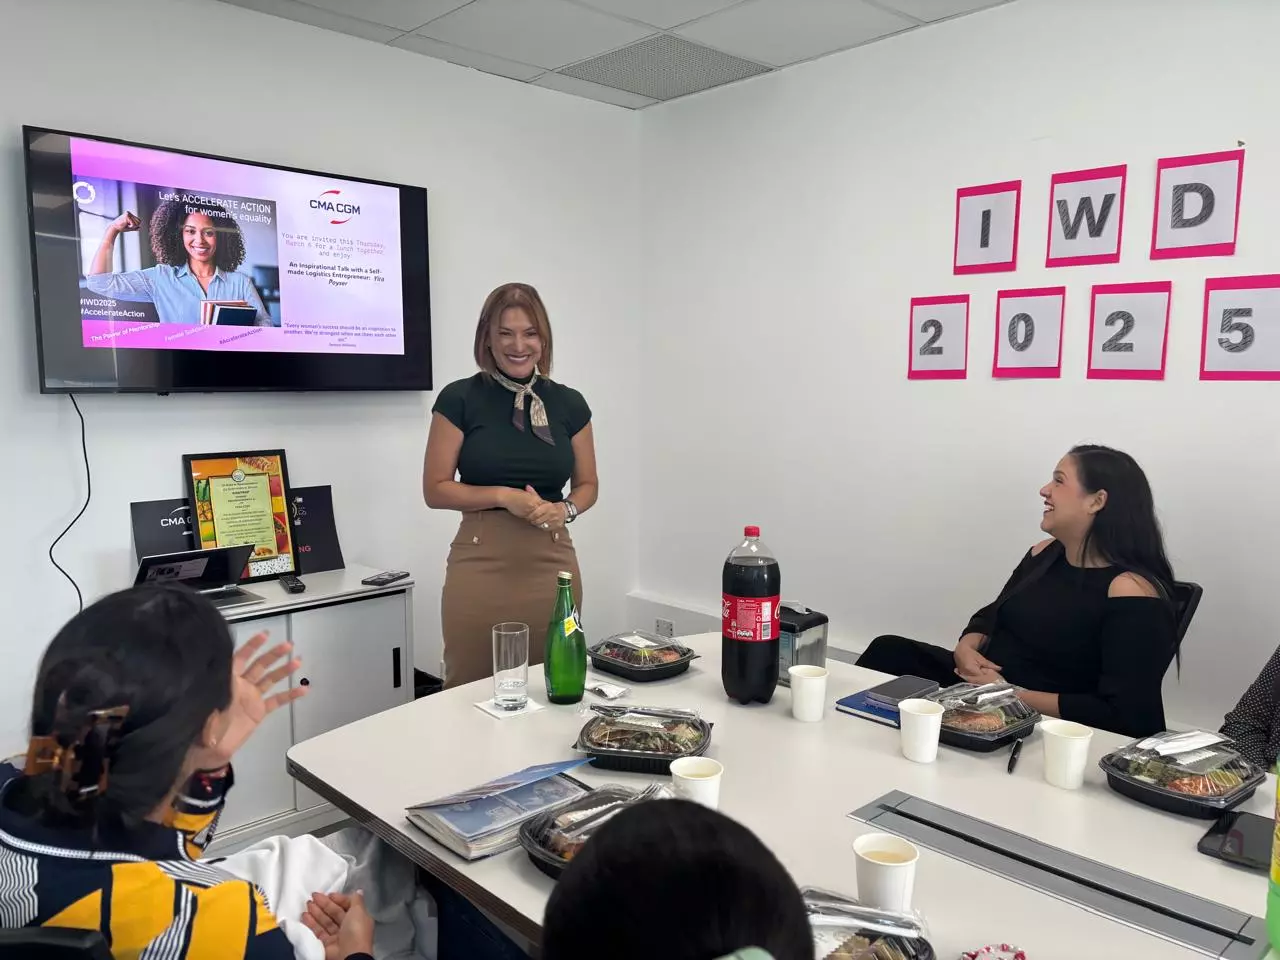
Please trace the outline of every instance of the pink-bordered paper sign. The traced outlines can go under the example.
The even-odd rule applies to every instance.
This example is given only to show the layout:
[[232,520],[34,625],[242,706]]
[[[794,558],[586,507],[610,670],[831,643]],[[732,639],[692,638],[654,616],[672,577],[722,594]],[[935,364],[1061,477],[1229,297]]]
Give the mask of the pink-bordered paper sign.
[[957,275],[1012,271],[1016,269],[1020,218],[1021,179],[957,189],[956,195],[955,226],[953,249],[953,273]]
[[1058,378],[1061,374],[1061,358],[1065,304],[1065,286],[1003,290],[997,294],[992,376],[996,378]]
[[1206,279],[1205,285],[1200,380],[1280,380],[1280,274]]
[[1172,284],[1169,280],[1131,283],[1093,285],[1091,298],[1088,379],[1161,380],[1165,377]]
[[1120,165],[1057,173],[1051,176],[1045,266],[1050,268],[1120,262],[1128,165]]
[[970,297],[966,294],[912,298],[910,305],[908,348],[908,378],[915,380],[961,379],[967,378],[967,365]]
[[1243,177],[1244,149],[1226,151],[1160,159],[1157,163],[1155,209],[1152,228],[1151,259],[1185,258],[1235,255]]

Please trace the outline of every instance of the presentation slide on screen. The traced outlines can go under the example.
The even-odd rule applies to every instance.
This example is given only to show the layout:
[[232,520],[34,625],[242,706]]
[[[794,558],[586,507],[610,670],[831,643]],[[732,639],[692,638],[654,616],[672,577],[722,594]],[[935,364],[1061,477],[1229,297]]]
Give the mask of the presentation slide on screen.
[[399,191],[394,188],[73,137],[69,191],[74,199],[81,262],[80,299],[84,347],[94,348],[400,355],[404,353]]

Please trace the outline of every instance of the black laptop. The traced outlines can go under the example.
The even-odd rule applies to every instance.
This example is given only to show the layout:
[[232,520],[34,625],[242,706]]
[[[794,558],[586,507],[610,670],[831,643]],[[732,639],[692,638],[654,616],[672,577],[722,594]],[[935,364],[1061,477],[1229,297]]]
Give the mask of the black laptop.
[[253,546],[244,545],[178,552],[142,557],[134,585],[162,582],[177,582],[199,592],[221,609],[227,609],[265,602],[265,598],[239,587],[238,583],[247,565]]

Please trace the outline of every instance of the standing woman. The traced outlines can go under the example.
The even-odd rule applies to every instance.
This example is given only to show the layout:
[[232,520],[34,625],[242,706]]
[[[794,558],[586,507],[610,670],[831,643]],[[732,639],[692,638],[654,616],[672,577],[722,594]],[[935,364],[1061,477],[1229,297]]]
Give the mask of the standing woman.
[[429,508],[461,511],[463,518],[450,549],[442,598],[445,687],[453,687],[492,675],[492,626],[510,620],[530,625],[530,663],[544,658],[545,628],[554,606],[558,571],[572,572],[575,602],[582,607],[581,580],[575,548],[566,526],[596,503],[598,487],[590,408],[579,392],[549,379],[552,363],[552,334],[545,306],[537,291],[527,284],[509,283],[496,288],[484,302],[476,332],[473,354],[481,372],[441,389],[434,406],[424,463],[423,494]]

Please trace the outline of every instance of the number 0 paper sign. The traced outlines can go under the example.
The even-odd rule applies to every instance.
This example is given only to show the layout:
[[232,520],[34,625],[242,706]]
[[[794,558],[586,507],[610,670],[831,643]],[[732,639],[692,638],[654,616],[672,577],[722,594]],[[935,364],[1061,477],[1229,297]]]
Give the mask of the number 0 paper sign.
[[1155,380],[1164,378],[1171,296],[1171,281],[1096,285],[1092,288],[1088,379],[1132,379]]
[[965,379],[967,372],[969,295],[952,295],[912,298],[910,315],[908,379]]
[[1201,380],[1280,380],[1280,275],[1253,276],[1207,279],[1205,285]]
[[995,342],[992,376],[999,378],[1060,378],[1063,321],[1065,305],[1065,287],[1056,287],[999,291],[997,298]]

